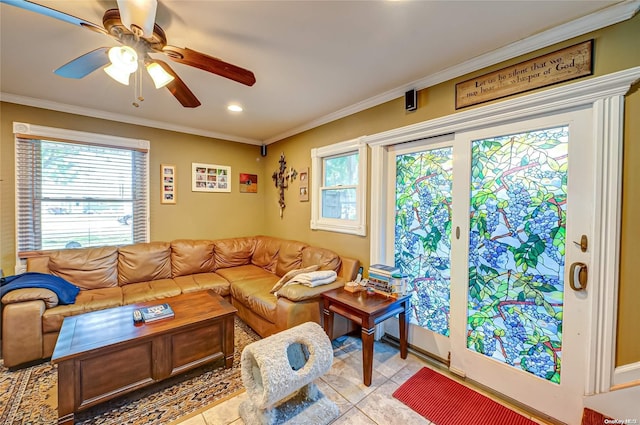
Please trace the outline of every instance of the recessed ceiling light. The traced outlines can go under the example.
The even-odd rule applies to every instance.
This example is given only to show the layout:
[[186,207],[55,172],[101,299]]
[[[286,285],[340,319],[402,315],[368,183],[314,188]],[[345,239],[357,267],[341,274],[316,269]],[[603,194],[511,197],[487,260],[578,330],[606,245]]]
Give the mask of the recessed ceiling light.
[[242,106],[241,106],[237,104],[231,104],[226,108],[230,111],[235,112],[242,112],[243,110]]

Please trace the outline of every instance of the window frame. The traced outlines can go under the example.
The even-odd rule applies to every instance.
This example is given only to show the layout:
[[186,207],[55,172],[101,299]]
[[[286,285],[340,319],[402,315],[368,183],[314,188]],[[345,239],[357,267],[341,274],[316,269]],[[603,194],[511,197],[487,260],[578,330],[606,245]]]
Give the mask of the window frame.
[[[123,137],[43,126],[19,122],[13,122],[14,144],[18,143],[19,139],[41,139],[45,141],[60,142],[65,142],[113,148],[121,148],[138,151],[147,155],[144,172],[146,180],[146,186],[143,190],[146,201],[144,208],[145,217],[144,241],[148,242],[150,238],[150,203],[149,188],[150,184],[149,161],[150,142],[148,140],[125,138]],[[15,209],[15,245],[18,269],[22,263],[22,259],[28,257],[30,251],[20,251],[19,240],[20,234],[18,222],[20,218],[19,209],[19,195],[16,186]],[[17,185],[19,169],[17,165],[19,152],[16,147],[15,153],[16,173],[15,180]]]
[[[367,157],[368,146],[362,137],[318,148],[311,149],[311,176],[318,176],[312,179],[311,188],[311,216],[310,229],[315,230],[321,230],[366,236],[366,215],[367,167],[368,162]],[[323,217],[322,191],[324,179],[324,160],[333,157],[358,153],[358,184],[354,186],[349,184],[348,188],[356,188],[356,220],[328,218]]]

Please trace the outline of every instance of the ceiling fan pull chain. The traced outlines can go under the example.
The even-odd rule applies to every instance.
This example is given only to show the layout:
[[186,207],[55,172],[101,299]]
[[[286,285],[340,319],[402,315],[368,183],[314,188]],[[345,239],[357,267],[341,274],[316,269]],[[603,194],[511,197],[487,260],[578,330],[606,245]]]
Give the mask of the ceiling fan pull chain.
[[141,105],[136,101],[140,101],[140,102],[144,101],[144,98],[142,94],[142,73],[139,65],[139,68],[135,71],[134,80],[134,97],[138,96],[137,97],[133,102],[133,106],[138,107]]

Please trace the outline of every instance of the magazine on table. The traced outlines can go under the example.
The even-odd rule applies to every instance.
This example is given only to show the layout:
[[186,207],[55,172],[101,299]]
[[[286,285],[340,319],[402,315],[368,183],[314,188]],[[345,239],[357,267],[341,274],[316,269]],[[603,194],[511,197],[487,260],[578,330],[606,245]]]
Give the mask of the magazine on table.
[[145,322],[152,322],[158,320],[174,317],[174,313],[169,304],[165,303],[163,304],[141,308],[140,311]]

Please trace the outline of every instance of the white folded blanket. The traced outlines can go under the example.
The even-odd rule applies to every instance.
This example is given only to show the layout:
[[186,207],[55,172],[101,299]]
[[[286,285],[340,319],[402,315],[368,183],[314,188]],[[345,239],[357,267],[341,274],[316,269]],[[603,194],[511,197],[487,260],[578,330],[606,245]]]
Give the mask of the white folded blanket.
[[332,270],[325,270],[323,271],[317,271],[299,274],[295,276],[285,284],[285,286],[296,283],[311,287],[314,287],[322,285],[331,283],[335,281],[337,277],[337,273]]

